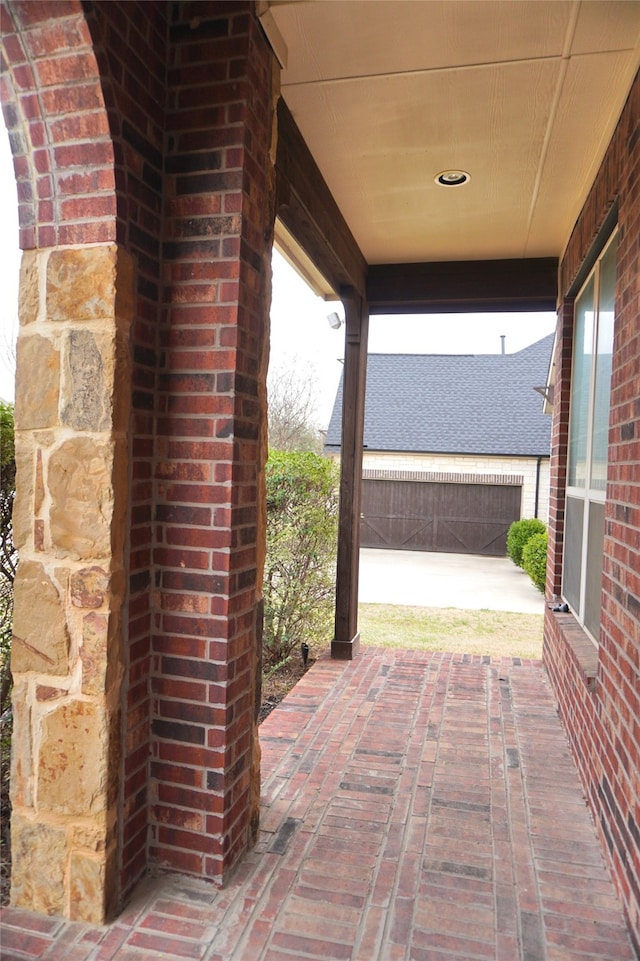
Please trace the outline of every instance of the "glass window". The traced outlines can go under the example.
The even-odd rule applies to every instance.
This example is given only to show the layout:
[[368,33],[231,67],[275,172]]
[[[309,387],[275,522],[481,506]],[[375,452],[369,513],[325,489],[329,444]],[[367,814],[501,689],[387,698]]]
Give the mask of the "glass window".
[[611,243],[602,260],[600,270],[599,301],[597,332],[597,346],[595,368],[593,425],[593,441],[591,459],[591,487],[604,491],[606,486],[606,473],[608,440],[609,402],[612,368],[615,280],[615,244]]
[[584,625],[593,637],[598,638],[600,623],[602,564],[602,557],[604,537],[604,504],[592,500],[589,505],[589,522],[585,577],[584,618]]
[[570,419],[569,452],[569,473],[568,482],[569,486],[584,487],[586,478],[587,434],[589,387],[593,353],[594,281],[592,276],[577,303],[575,311],[574,350]]
[[563,577],[563,594],[571,609],[575,611],[579,608],[581,579],[580,560],[582,553],[582,544],[584,520],[584,501],[580,498],[568,496],[566,505]]
[[614,235],[598,259],[575,303],[574,350],[571,389],[563,570],[563,594],[571,609],[593,639],[597,640],[599,634],[604,530],[604,509],[606,482],[613,343],[616,260],[616,239]]

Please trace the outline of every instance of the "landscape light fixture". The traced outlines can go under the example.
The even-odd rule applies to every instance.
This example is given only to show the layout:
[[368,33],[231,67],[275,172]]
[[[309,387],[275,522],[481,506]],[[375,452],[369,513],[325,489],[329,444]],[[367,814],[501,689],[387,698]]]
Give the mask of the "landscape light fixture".
[[336,330],[339,329],[343,322],[338,313],[332,312],[327,316],[327,320],[331,328]]
[[444,186],[460,186],[469,182],[471,178],[469,173],[461,170],[445,170],[436,175],[434,179],[437,184]]

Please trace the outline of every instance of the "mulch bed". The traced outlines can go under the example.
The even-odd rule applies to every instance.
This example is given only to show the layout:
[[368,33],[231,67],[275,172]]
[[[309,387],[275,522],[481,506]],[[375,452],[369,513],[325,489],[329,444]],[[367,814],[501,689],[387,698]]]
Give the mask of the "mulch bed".
[[305,667],[301,657],[295,657],[288,663],[263,677],[262,682],[262,692],[261,707],[259,715],[260,724],[280,703],[316,660],[310,656]]

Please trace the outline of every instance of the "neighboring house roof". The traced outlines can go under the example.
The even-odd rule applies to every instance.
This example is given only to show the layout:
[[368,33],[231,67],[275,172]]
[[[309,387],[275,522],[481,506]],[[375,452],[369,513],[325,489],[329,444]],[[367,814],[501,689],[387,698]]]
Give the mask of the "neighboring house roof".
[[[367,369],[364,444],[369,451],[546,456],[550,453],[551,418],[543,413],[543,401],[534,388],[546,384],[554,336],[550,335],[517,353],[492,355],[441,355],[369,354]],[[325,442],[325,451],[339,450],[341,442],[341,416],[343,383],[341,378]]]

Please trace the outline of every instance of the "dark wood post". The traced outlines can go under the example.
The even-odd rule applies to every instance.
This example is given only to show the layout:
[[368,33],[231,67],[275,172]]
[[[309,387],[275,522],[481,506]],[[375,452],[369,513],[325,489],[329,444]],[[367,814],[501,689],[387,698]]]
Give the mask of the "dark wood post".
[[340,291],[345,310],[346,330],[343,387],[341,462],[338,553],[337,560],[335,634],[331,647],[332,658],[352,660],[359,651],[360,641],[357,622],[360,532],[360,519],[362,464],[369,314],[367,303],[353,288]]

